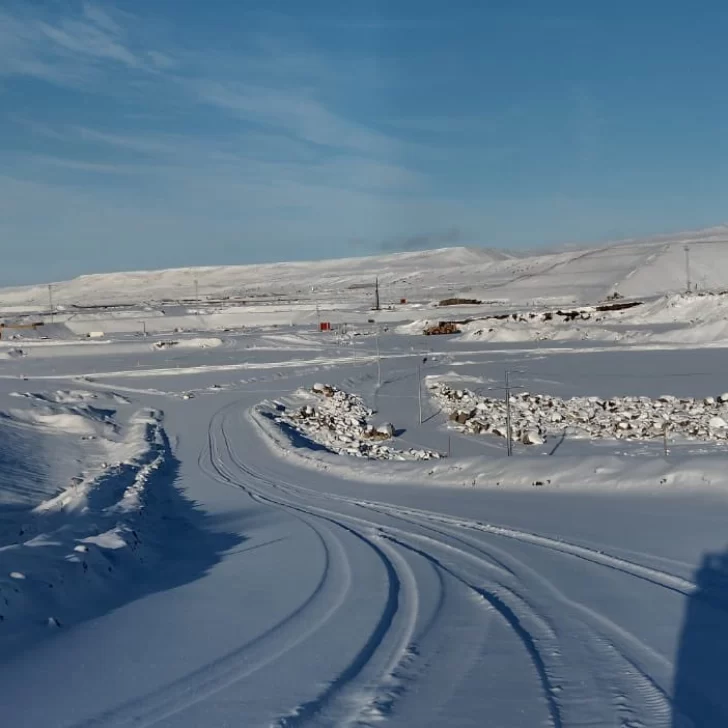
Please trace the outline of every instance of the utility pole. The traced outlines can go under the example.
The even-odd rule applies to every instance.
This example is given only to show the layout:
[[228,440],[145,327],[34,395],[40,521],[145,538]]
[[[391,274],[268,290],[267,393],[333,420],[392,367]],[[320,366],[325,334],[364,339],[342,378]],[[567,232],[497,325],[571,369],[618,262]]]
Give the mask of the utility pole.
[[375,338],[376,338],[377,358],[377,386],[380,387],[381,385],[381,361],[380,356],[379,335],[379,331],[377,327]]
[[668,446],[668,426],[667,421],[663,428],[663,437],[664,455],[667,459],[669,453]]
[[417,374],[418,396],[419,418],[419,424],[421,425],[423,420],[422,411],[422,394],[421,381],[420,364],[418,360],[417,369]]
[[375,310],[378,311],[380,310],[380,299],[379,286],[378,277],[376,277],[375,282]]
[[199,305],[199,289],[198,280],[196,276],[194,279],[195,296],[195,300]]
[[[496,387],[488,388],[488,392],[495,390],[500,391],[505,390],[506,420],[506,426],[507,430],[506,434],[507,456],[513,455],[512,421],[511,404],[511,393],[512,389],[522,389],[520,385],[512,386],[510,380],[510,375],[514,373],[524,373],[523,370],[505,370],[505,387]],[[476,394],[480,394],[483,390],[476,390]]]
[[506,421],[507,431],[506,435],[507,443],[507,456],[512,456],[511,418],[510,395],[509,371],[505,370],[505,386],[506,408]]
[[686,277],[686,291],[688,294],[691,290],[690,262],[689,253],[690,255],[690,247],[687,245],[684,246],[685,255]]
[[48,283],[49,306],[50,311],[51,323],[55,322],[54,321],[54,310],[52,290],[52,284]]

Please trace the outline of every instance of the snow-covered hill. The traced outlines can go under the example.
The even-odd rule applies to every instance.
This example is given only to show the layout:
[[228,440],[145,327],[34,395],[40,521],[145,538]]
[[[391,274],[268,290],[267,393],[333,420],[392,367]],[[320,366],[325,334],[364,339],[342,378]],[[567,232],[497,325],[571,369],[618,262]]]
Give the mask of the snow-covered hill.
[[[85,275],[70,281],[53,283],[53,301],[55,305],[125,304],[193,299],[197,294],[204,299],[231,297],[249,300],[316,300],[322,303],[362,301],[370,297],[375,278],[379,276],[384,302],[397,302],[402,298],[415,301],[429,301],[454,294],[518,304],[537,302],[592,302],[616,290],[627,296],[648,296],[686,288],[685,246],[690,245],[690,277],[700,290],[728,285],[728,225],[705,230],[574,250],[518,255],[486,249],[462,247],[313,262],[296,262],[256,265],[203,267]],[[46,284],[0,289],[0,305],[6,312],[15,309],[47,309],[50,297]]]
[[[312,298],[312,292],[321,295],[346,292],[353,297],[361,296],[364,288],[371,289],[378,276],[382,285],[408,292],[436,287],[447,288],[447,282],[466,280],[470,270],[485,270],[509,258],[508,254],[481,249],[460,247],[368,257],[311,262],[294,262],[233,266],[217,266],[85,275],[72,280],[53,284],[53,299],[55,304],[125,304],[146,301],[193,299],[197,295],[208,298],[236,297],[243,298]],[[48,285],[34,285],[0,290],[0,306],[47,307],[49,302]]]

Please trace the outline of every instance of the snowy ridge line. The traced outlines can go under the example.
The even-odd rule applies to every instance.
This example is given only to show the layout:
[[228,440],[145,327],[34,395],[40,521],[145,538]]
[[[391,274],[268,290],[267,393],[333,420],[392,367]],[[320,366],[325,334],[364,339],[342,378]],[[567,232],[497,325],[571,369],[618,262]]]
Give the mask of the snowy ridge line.
[[[482,248],[448,248],[356,258],[268,264],[216,266],[84,275],[75,279],[54,283],[54,298],[67,312],[84,300],[85,305],[125,307],[143,302],[174,303],[190,308],[195,316],[202,307],[192,281],[199,279],[199,294],[217,310],[221,305],[270,307],[270,303],[313,307],[312,285],[316,288],[318,302],[340,301],[345,292],[351,301],[366,301],[374,275],[379,275],[384,286],[396,288],[396,294],[420,301],[455,295],[462,291],[485,298],[495,289],[499,300],[508,303],[538,300],[595,300],[619,288],[620,293],[650,295],[683,288],[682,246],[688,242],[693,248],[694,265],[706,272],[704,286],[713,287],[724,285],[723,267],[726,230],[719,228],[686,232],[658,238],[633,239],[574,250],[534,250],[516,255]],[[47,290],[42,284],[0,289],[2,307],[19,312],[47,309]],[[557,282],[564,277],[574,280],[580,274],[567,296]]]
[[[583,699],[576,699],[575,703],[588,706],[593,703],[593,691],[584,687],[584,671],[590,663],[585,659],[579,659],[580,670],[574,671],[566,667],[570,660],[560,660],[561,648],[536,648],[536,644],[543,645],[554,637],[543,631],[543,620],[519,595],[506,588],[500,588],[493,593],[500,607],[499,613],[513,627],[523,640],[541,677],[546,696],[551,696],[551,716],[561,715],[562,711],[552,686],[552,680],[557,680],[560,686],[569,685],[569,695],[583,691]],[[546,589],[548,597],[553,597],[583,622],[578,639],[573,636],[568,639],[568,650],[580,655],[583,651],[582,643],[591,645],[590,649],[599,649],[602,655],[601,668],[606,663],[614,663],[609,671],[613,684],[610,690],[610,704],[618,705],[619,697],[634,691],[634,684],[619,677],[624,671],[623,663],[616,664],[615,660],[623,653],[611,644],[614,637],[640,655],[639,660],[653,665],[662,676],[661,681],[669,683],[669,664],[632,635],[578,602],[573,602],[531,570],[533,577],[528,583],[532,589],[538,582]],[[307,491],[309,496],[361,505],[349,498],[329,498],[279,480],[273,480],[252,470],[249,466],[238,463],[246,473],[252,474],[261,483],[281,494],[281,498],[260,494],[263,499],[283,507],[291,507],[290,501],[282,496],[286,493],[295,493],[298,499],[300,491]],[[372,528],[371,521],[306,503],[302,508],[309,513],[317,513],[327,520],[332,518],[341,523],[360,524],[360,528]],[[412,537],[412,533],[380,524],[376,529],[387,539],[397,543]],[[669,703],[664,689],[655,684],[649,701],[655,705],[659,704],[664,711]],[[462,581],[468,580],[448,566],[451,575]],[[642,690],[640,698],[633,698],[636,705],[644,704],[645,694]],[[558,644],[569,633],[568,629],[556,638]],[[577,718],[575,724],[584,725],[591,721]],[[612,637],[606,640],[597,635],[604,631]],[[538,629],[538,641],[533,636],[532,629]],[[531,626],[527,629],[523,624],[523,619]],[[432,544],[437,548],[443,548],[443,544]],[[503,558],[508,554],[498,549]],[[541,601],[545,604],[549,601],[542,597]],[[598,648],[599,643],[607,646]]]

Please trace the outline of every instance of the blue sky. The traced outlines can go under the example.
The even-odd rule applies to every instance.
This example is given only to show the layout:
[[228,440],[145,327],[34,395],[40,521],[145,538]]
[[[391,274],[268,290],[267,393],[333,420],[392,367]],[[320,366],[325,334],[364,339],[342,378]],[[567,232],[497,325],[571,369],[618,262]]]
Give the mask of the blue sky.
[[52,280],[93,271],[333,257],[458,244],[519,248],[611,239],[715,224],[728,220],[727,52],[728,8],[724,1],[618,0],[385,1],[293,0],[122,0],[102,2],[4,0],[0,12],[0,283]]

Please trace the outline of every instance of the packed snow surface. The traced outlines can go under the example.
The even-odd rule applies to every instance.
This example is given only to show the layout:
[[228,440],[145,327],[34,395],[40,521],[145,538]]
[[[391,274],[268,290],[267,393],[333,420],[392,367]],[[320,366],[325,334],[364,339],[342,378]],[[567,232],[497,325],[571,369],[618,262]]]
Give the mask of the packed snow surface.
[[[0,345],[0,695],[3,725],[33,728],[149,728],[443,726],[678,728],[728,726],[725,644],[728,640],[728,482],[728,363],[722,283],[725,228],[623,245],[519,257],[462,249],[316,264],[104,275],[58,285],[53,322],[44,307],[44,287],[0,291],[4,320],[45,320],[34,329],[3,329]],[[691,244],[696,280],[716,290],[680,293],[684,242]],[[505,449],[505,371],[509,377],[513,454]],[[460,334],[422,336],[423,320],[459,327]],[[379,275],[386,308],[372,312],[372,279]],[[483,302],[438,306],[445,297]],[[604,309],[605,298],[635,306]]]

